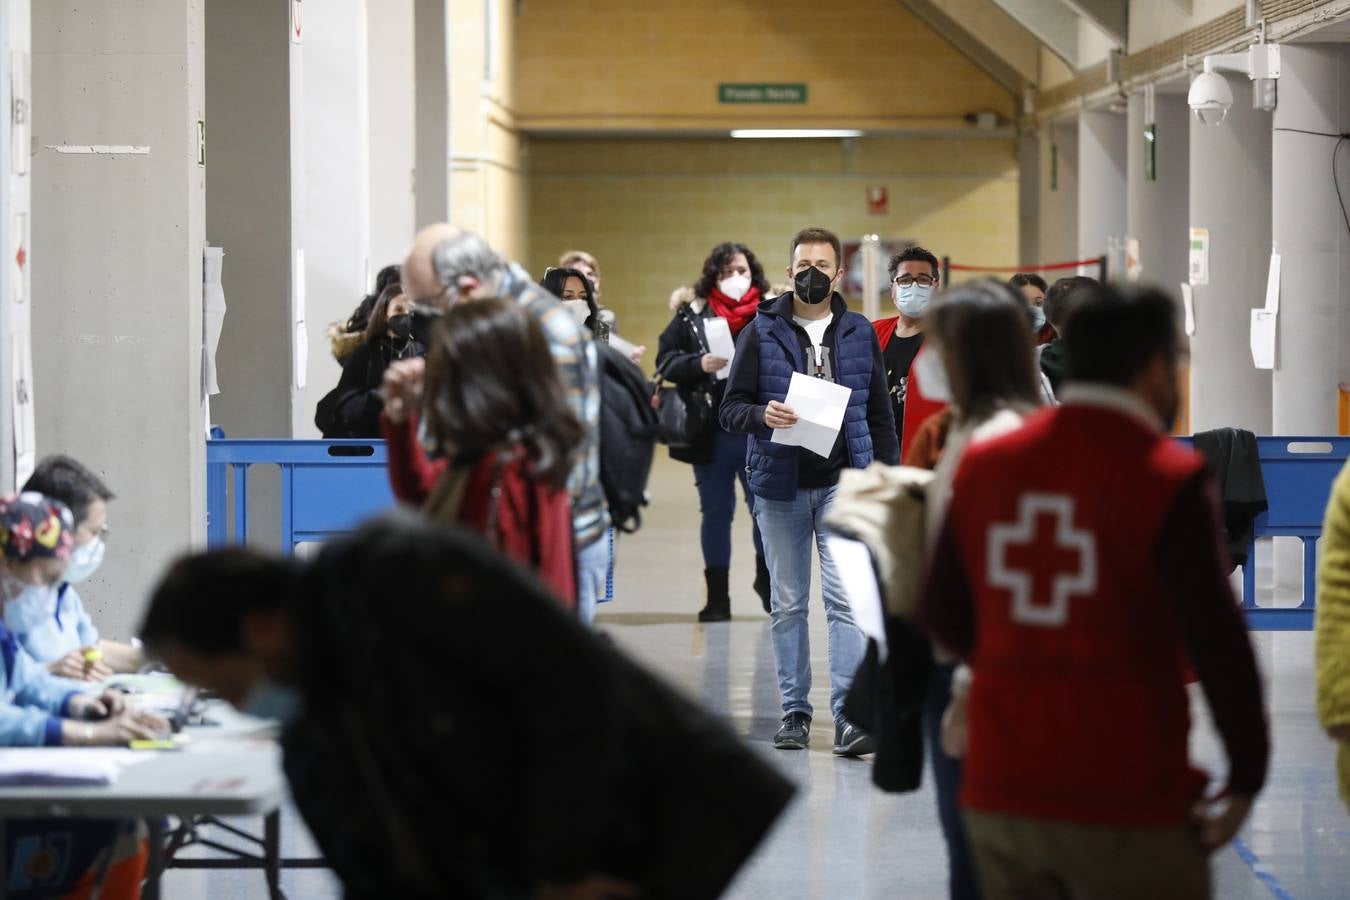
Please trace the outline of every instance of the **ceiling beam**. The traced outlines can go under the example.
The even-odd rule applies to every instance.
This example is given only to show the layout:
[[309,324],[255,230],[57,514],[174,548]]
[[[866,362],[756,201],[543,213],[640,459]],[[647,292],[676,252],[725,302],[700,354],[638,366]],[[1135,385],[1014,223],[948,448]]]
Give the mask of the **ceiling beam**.
[[932,0],[899,0],[902,4],[920,20],[936,32],[996,82],[1020,100],[1026,86],[1033,81],[1016,66],[945,12]]
[[1094,24],[1122,50],[1127,47],[1128,37],[1129,4],[1128,0],[1062,0],[1068,7]]

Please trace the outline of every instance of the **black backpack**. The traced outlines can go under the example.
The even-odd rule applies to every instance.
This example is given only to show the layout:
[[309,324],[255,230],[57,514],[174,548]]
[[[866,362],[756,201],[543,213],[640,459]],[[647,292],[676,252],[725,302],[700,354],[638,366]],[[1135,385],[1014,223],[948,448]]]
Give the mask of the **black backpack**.
[[626,533],[636,532],[641,524],[641,508],[648,503],[646,489],[655,453],[657,418],[651,404],[648,386],[640,368],[624,355],[607,344],[596,341],[600,368],[601,413],[600,418],[600,478],[614,527]]

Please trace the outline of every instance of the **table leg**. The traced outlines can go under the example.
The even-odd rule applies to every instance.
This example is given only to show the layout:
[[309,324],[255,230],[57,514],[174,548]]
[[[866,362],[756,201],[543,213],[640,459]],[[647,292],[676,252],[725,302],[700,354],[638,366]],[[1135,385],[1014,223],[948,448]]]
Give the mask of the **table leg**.
[[264,820],[264,867],[270,900],[285,900],[280,885],[281,860],[280,843],[280,809],[268,814]]
[[147,870],[145,886],[142,892],[142,900],[159,900],[160,896],[161,881],[165,868],[165,818],[153,815],[146,820],[149,833]]

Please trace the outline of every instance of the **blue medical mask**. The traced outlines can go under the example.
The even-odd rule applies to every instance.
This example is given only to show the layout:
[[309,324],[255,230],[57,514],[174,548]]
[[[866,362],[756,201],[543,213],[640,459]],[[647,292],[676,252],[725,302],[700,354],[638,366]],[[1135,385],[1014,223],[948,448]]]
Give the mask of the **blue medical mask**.
[[3,575],[4,611],[4,621],[11,631],[22,634],[50,620],[55,614],[58,593],[54,586],[29,584],[8,573]]
[[908,285],[893,285],[893,300],[899,312],[908,318],[913,319],[920,319],[926,311],[934,290],[934,285],[924,286],[915,283]]
[[1033,336],[1039,335],[1046,325],[1046,318],[1043,308],[1032,305],[1029,310],[1031,316]]
[[248,715],[263,719],[275,720],[286,726],[295,721],[303,709],[303,700],[299,692],[293,688],[281,685],[265,677],[257,681],[242,702],[240,711]]
[[100,568],[105,556],[106,546],[102,538],[95,538],[87,543],[74,547],[64,578],[67,583],[76,583],[84,581],[93,575]]

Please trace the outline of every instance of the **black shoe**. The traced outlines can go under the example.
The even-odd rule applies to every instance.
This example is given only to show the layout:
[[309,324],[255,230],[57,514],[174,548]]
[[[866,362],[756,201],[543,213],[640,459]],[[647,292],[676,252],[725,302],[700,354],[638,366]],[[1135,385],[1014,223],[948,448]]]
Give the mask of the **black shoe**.
[[797,750],[806,749],[809,742],[811,722],[811,717],[804,713],[796,712],[785,715],[782,724],[774,736],[774,748],[779,749],[792,749]]
[[771,613],[771,580],[765,557],[761,554],[756,554],[756,574],[753,585],[754,591],[759,595],[765,613]]
[[726,567],[704,569],[707,588],[707,599],[705,607],[698,613],[698,622],[718,622],[731,620],[729,590],[729,572]]
[[834,754],[838,756],[856,757],[877,752],[875,740],[861,729],[845,720],[841,720],[836,726]]

